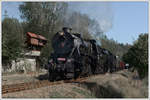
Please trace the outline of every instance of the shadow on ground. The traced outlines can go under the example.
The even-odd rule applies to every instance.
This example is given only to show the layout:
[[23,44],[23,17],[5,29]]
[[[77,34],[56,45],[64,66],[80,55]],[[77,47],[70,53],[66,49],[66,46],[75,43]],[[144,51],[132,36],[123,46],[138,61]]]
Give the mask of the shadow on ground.
[[[38,77],[34,77],[37,79],[41,81],[44,80],[49,80],[49,76],[47,72],[46,74],[40,75]],[[54,81],[58,81],[63,80],[59,77],[56,77],[56,80]]]
[[92,95],[95,95],[96,98],[123,98],[123,95],[120,93],[115,89],[111,86],[109,85],[106,87],[100,85],[94,82],[83,82],[85,83],[80,83],[80,86],[87,89],[91,91]]
[[37,77],[35,77],[36,79],[41,80],[48,80],[48,74],[46,73],[47,74],[40,75]]

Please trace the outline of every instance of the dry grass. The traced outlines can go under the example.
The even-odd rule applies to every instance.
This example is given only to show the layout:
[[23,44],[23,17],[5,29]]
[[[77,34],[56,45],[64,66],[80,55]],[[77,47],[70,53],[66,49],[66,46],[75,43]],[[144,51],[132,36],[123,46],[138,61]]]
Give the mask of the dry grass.
[[[137,82],[133,79],[132,78],[132,73],[126,70],[122,71],[121,71],[111,74],[104,74],[96,76],[89,77],[89,78],[86,82],[82,83],[65,83],[58,85],[51,86],[39,88],[37,89],[21,91],[22,92],[11,93],[2,95],[3,98],[147,98],[148,96],[148,78],[142,79],[144,80],[139,80],[140,84],[139,85],[135,84]],[[40,77],[31,79],[32,76],[20,76],[20,78],[15,76],[7,77],[7,80],[10,80],[5,83],[7,83],[13,81],[17,82],[23,80],[21,79],[28,81],[38,80],[39,81],[45,77],[44,75],[40,75]]]

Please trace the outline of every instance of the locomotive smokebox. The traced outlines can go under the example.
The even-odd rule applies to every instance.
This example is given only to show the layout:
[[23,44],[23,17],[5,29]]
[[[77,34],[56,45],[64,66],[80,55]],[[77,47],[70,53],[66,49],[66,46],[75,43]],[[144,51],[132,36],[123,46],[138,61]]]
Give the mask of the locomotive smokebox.
[[74,66],[75,68],[74,64],[74,60],[71,58],[65,59],[67,58],[57,58],[57,63],[55,68],[55,72],[57,72],[61,74],[62,76],[62,72],[64,76],[63,77],[69,78],[73,78],[74,76]]
[[[57,64],[55,69],[61,71],[63,71],[67,73],[70,72],[70,73],[74,72],[74,60],[73,59],[61,58],[56,58],[60,60],[57,60]],[[63,61],[62,62],[62,60],[63,60]]]

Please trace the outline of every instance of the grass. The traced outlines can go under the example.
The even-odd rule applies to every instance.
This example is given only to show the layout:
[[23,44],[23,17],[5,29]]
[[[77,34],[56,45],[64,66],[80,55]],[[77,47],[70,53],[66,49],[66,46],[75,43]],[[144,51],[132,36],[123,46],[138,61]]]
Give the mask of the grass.
[[4,72],[3,71],[2,76],[7,75],[19,74],[18,73],[20,72],[13,71],[11,72]]
[[77,87],[74,87],[70,88],[66,88],[70,90],[69,91],[65,91],[60,89],[59,91],[57,90],[56,92],[55,89],[52,93],[51,91],[49,98],[83,98],[81,97],[88,98],[95,98],[95,96],[91,94],[88,90],[84,90]]
[[81,89],[74,87],[73,86],[72,90],[80,94],[85,96],[85,98],[94,98],[94,96],[90,93],[88,91],[84,91]]
[[52,92],[50,96],[50,98],[63,98],[63,97],[60,93],[56,91],[57,92]]

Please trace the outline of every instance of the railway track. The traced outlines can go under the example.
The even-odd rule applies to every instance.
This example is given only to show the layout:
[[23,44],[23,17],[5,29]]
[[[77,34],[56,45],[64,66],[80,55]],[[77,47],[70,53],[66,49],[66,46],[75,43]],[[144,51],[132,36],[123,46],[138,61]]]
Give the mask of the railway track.
[[[20,91],[34,89],[43,87],[48,86],[60,84],[65,83],[72,83],[79,82],[80,83],[85,82],[86,79],[90,77],[80,77],[82,78],[78,78],[75,80],[73,79],[69,80],[65,80],[59,81],[51,82],[47,80],[42,81],[34,82],[21,83],[9,85],[3,85],[2,88],[2,94],[10,93],[15,92],[19,92]],[[122,70],[122,68],[117,68],[115,72]]]
[[20,91],[34,89],[43,87],[48,86],[56,85],[64,83],[70,83],[81,82],[79,83],[84,82],[85,82],[86,78],[85,77],[83,78],[79,78],[75,80],[73,79],[69,80],[65,80],[61,81],[51,82],[47,80],[35,82],[20,83],[19,84],[5,85],[2,86],[2,94],[10,93],[15,92],[19,92]]

